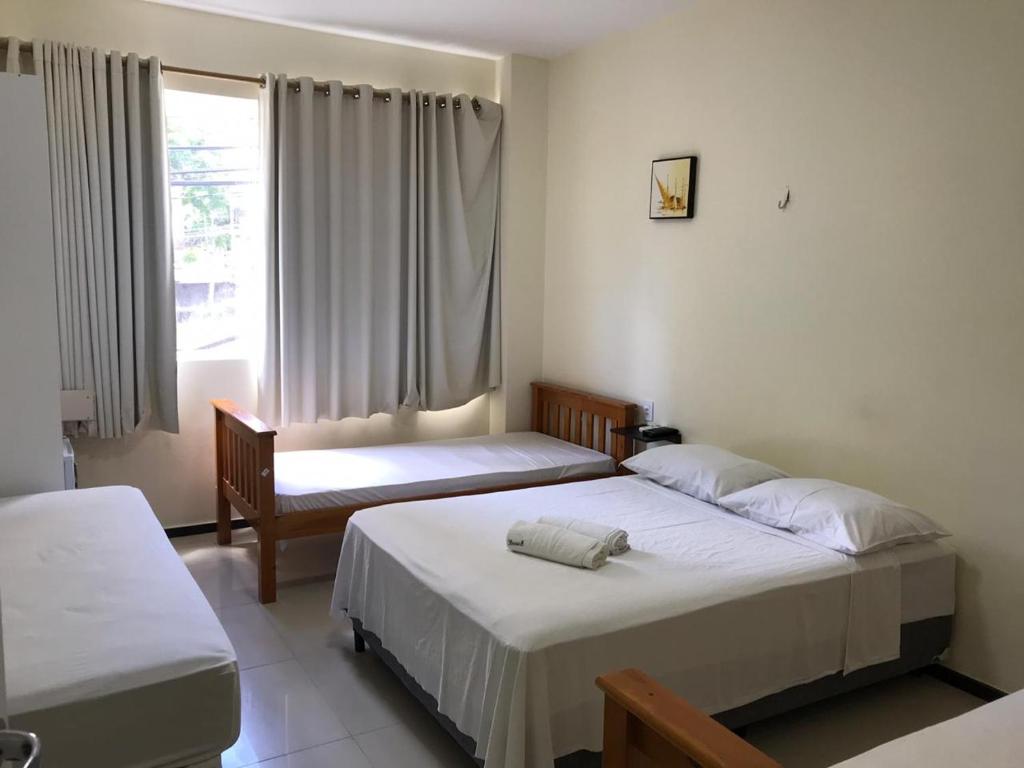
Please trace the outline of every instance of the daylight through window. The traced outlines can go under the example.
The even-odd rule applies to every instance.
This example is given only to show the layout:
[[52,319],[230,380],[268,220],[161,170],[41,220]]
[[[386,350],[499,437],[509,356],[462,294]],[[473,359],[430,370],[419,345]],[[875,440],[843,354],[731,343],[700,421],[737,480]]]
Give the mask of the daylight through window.
[[165,94],[169,172],[172,212],[178,349],[179,355],[220,358],[245,356],[246,307],[250,301],[257,252],[258,203],[258,100],[168,89]]

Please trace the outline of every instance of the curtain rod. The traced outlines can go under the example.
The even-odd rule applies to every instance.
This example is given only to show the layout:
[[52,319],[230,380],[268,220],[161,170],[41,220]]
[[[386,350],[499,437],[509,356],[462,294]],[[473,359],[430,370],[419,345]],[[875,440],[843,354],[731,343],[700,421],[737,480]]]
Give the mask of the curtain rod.
[[[256,84],[262,88],[266,86],[266,77],[235,74],[169,65],[161,63],[161,71],[192,76]],[[314,91],[328,95],[330,91],[329,82],[314,82]],[[373,96],[390,103],[392,96],[390,91],[374,89]],[[343,86],[343,93],[357,99],[360,97],[360,89],[354,86]],[[31,53],[34,45],[30,42],[21,42],[18,47],[20,52]],[[299,81],[294,79],[288,79],[288,87],[294,87],[297,93],[300,88]],[[472,97],[471,103],[474,110],[479,112],[480,104],[476,97]],[[454,108],[461,109],[461,99],[457,96],[452,98]],[[438,97],[438,106],[444,109],[446,100],[442,97]],[[408,92],[402,92],[402,98],[406,103],[411,96]],[[148,60],[140,58],[140,66],[148,66]],[[6,46],[8,41],[0,39],[0,45]],[[424,106],[429,105],[429,100],[424,97]]]

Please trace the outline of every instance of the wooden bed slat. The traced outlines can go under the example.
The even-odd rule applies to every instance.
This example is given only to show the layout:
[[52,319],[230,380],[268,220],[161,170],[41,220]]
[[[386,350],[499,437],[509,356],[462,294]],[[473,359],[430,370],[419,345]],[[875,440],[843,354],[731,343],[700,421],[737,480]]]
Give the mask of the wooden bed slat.
[[[274,430],[230,400],[214,400],[215,426],[214,430],[217,496],[217,542],[230,545],[232,508],[257,530],[257,545],[259,600],[264,603],[276,600],[276,571],[275,548],[277,540],[344,531],[348,518],[359,509],[397,501],[465,495],[592,479],[599,476],[580,476],[552,482],[536,482],[411,498],[277,514],[274,484]],[[609,425],[624,426],[636,423],[638,409],[635,404],[546,383],[533,382],[532,430],[610,454],[617,464],[626,458],[623,442],[607,441],[605,435]],[[598,425],[596,445],[594,435],[595,424]]]

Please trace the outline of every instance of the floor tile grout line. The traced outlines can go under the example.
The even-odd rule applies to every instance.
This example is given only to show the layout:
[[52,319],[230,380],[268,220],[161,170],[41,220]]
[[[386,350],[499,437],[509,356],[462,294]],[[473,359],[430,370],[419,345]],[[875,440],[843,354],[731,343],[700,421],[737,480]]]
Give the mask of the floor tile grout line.
[[[258,614],[265,623],[274,637],[276,637],[280,644],[289,654],[289,658],[293,659],[297,659],[298,655],[288,642],[284,635],[280,632],[275,624],[264,612]],[[216,608],[214,612],[223,627],[224,619],[220,614]],[[265,664],[254,665],[253,667],[245,667],[244,669],[254,668],[268,664],[277,663],[275,662],[268,662]],[[248,607],[246,606],[236,606],[239,607]],[[288,659],[280,659],[283,661]],[[242,671],[242,667],[238,667]],[[225,627],[225,634],[227,632]]]
[[[293,655],[290,657],[273,661],[256,664],[244,667],[239,666],[239,672],[246,672],[280,664],[290,661],[298,661],[297,657]],[[315,685],[312,680],[309,681]],[[308,674],[305,676],[309,677]]]
[[[331,738],[326,741],[309,745],[297,750],[281,752],[252,762],[240,763],[231,763],[229,768],[246,768],[280,758],[317,748],[322,747],[349,739],[353,740],[357,747],[359,746],[350,732],[348,735],[340,738]],[[230,747],[222,756],[230,751]]]
[[[315,745],[305,747],[261,760],[256,763],[246,764],[250,766],[263,764],[270,761],[279,759],[282,757],[288,757],[346,741],[351,741],[369,763],[369,759],[355,740],[351,733],[349,736]],[[245,766],[237,766],[237,768],[245,768]]]

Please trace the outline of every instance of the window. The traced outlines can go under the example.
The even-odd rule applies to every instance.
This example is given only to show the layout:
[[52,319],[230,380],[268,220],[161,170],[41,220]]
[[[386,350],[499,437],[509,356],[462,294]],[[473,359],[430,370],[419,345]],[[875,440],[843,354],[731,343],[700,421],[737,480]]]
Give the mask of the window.
[[258,103],[256,99],[168,89],[165,98],[176,298],[178,357],[245,358],[245,328],[252,325],[246,319],[258,254],[259,201],[258,178],[259,157]]

